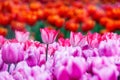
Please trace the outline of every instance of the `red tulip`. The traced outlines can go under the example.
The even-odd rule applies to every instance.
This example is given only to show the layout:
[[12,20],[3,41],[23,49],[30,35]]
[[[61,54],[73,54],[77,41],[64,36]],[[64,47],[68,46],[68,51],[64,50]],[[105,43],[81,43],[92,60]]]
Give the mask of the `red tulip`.
[[95,21],[94,21],[91,19],[86,19],[88,20],[84,21],[84,23],[83,23],[81,28],[83,32],[84,31],[85,32],[93,29],[95,25]]
[[8,31],[6,28],[0,27],[0,35],[5,37],[7,35]]
[[77,31],[79,27],[79,23],[78,23],[73,19],[69,20],[65,23],[65,29],[71,31],[76,32]]

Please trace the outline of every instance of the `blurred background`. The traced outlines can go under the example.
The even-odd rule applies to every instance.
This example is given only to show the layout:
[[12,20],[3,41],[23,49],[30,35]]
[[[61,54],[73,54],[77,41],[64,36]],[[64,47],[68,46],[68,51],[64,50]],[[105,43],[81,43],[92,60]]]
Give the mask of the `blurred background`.
[[15,37],[15,33],[14,32],[15,30],[22,31],[29,31],[30,33],[30,38],[35,39],[33,40],[41,41],[40,34],[40,30],[38,29],[42,28],[47,27],[51,29],[55,29],[60,31],[58,38],[65,37],[63,38],[68,38],[70,34],[70,31],[77,32],[81,32],[84,34],[86,34],[88,32],[93,32],[91,33],[97,32],[101,34],[103,34],[107,32],[114,32],[120,34],[120,0],[0,0],[0,35],[1,35],[9,39]]

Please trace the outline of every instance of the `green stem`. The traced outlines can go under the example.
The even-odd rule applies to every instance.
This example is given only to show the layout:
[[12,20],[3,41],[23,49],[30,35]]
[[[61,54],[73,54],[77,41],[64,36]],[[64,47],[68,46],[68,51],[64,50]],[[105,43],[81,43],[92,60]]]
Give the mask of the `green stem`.
[[50,45],[46,44],[46,60],[47,62],[48,52],[48,46]]

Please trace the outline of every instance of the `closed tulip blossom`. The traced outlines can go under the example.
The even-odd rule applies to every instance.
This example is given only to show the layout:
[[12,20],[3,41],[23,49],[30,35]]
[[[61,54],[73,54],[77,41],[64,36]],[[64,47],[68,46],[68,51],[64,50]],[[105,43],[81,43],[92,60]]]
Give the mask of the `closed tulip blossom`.
[[[31,69],[28,65],[26,61],[22,61],[18,63],[15,70],[11,73],[11,74],[15,80],[33,80],[35,79],[32,79],[31,72]],[[31,78],[31,79],[30,79],[30,78]]]
[[58,34],[58,31],[52,29],[44,28],[45,29],[40,29],[42,41],[47,44],[50,44],[54,42]]
[[32,67],[33,66],[37,65],[40,59],[40,53],[39,49],[34,46],[32,46],[28,48],[26,52],[26,58],[25,59],[28,65]]
[[47,62],[48,49],[48,44],[50,44],[54,42],[58,34],[58,31],[52,29],[46,28],[42,29],[40,29],[41,33],[41,37],[43,42],[46,44],[47,44],[46,47],[46,60]]
[[94,48],[98,47],[101,40],[101,35],[97,33],[91,34],[93,33],[88,33],[87,36],[87,41],[90,47]]
[[82,46],[85,45],[85,37],[79,32],[75,33],[77,32],[71,32],[70,35],[70,42],[72,46],[80,46],[78,45]]
[[4,63],[2,57],[1,52],[0,54],[0,71],[6,71],[8,69],[8,65]]
[[17,40],[17,41],[22,42],[24,42],[28,40],[30,32],[29,34],[29,32],[25,32],[15,31],[15,36]]
[[8,64],[10,64],[14,63],[14,64],[18,63],[18,62],[23,60],[24,59],[24,55],[23,44],[18,43],[14,43],[6,42],[1,49],[2,57],[3,61]]

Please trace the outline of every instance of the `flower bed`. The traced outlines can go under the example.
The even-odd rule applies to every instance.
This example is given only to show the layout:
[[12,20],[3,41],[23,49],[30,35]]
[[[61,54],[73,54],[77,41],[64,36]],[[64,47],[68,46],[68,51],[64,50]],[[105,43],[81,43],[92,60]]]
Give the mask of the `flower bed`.
[[58,34],[58,32],[54,30],[45,28],[40,30],[43,43],[42,43],[28,39],[29,33],[27,32],[22,32],[16,31],[16,38],[14,39],[5,39],[5,38],[1,36],[0,39],[0,48],[1,46],[0,53],[0,80],[119,80],[120,70],[120,35],[118,35],[114,33],[107,33],[102,35],[97,33],[92,34],[88,33],[87,35],[83,35],[79,32],[71,32],[70,34],[70,38],[65,39],[63,38],[59,38],[56,42],[55,40]]
[[[69,32],[72,31],[76,32],[78,31],[82,31],[80,32],[85,33],[88,31],[103,33],[108,32],[118,32],[120,30],[119,25],[120,27],[120,16],[119,18],[120,12],[120,6],[119,2],[117,2],[114,4],[91,4],[93,3],[86,4],[80,1],[76,1],[68,0],[68,2],[65,0],[65,2],[59,1],[54,2],[42,3],[39,1],[31,1],[26,0],[29,2],[18,0],[5,0],[0,2],[0,12],[1,10],[0,17],[0,35],[7,36],[7,38],[11,38],[13,37],[8,35],[10,34],[11,32],[14,37],[14,30],[24,31],[27,30],[32,33],[36,40],[40,40],[37,35],[39,31],[37,30],[42,27],[51,26],[56,29],[59,29],[64,35],[66,37],[65,33],[62,30],[64,29]],[[116,0],[112,0],[113,2]],[[106,3],[107,0],[105,0]]]

